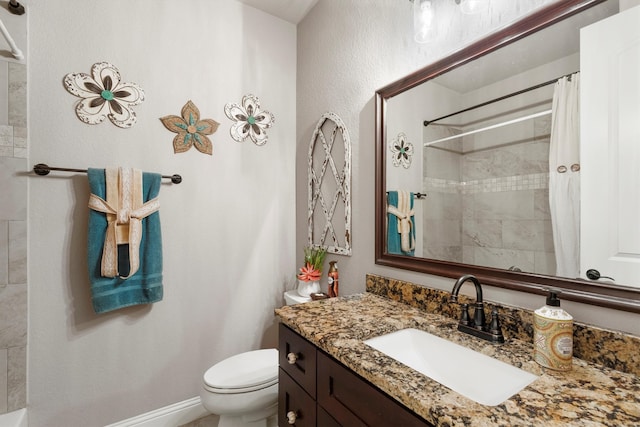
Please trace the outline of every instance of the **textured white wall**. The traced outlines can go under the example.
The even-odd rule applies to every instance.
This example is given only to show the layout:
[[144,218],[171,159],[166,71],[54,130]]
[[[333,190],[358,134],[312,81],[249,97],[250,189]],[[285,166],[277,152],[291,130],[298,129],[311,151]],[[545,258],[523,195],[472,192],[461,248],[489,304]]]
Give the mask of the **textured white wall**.
[[[394,0],[321,0],[298,26],[298,40],[297,169],[297,257],[300,264],[302,248],[306,241],[306,151],[315,123],[324,111],[333,111],[342,117],[350,133],[353,146],[353,225],[352,229],[353,257],[328,256],[339,261],[341,295],[365,291],[365,273],[378,274],[450,290],[454,281],[446,278],[431,276],[374,265],[374,161],[375,91],[380,88],[454,51],[539,6],[554,2],[550,0],[492,0],[490,12],[483,16],[465,16],[455,12],[455,1],[436,1],[440,38],[431,44],[419,45],[413,42],[411,31],[411,2]],[[563,307],[581,321],[636,333],[640,333],[636,315],[564,301]],[[498,289],[488,288],[485,293],[487,299],[530,308],[543,305],[543,299],[537,296]]]
[[[99,0],[52,0],[30,4],[30,62],[29,66],[30,144],[29,164],[43,162],[55,166],[80,168],[128,166],[167,174],[180,173],[185,181],[179,185],[163,185],[160,192],[164,258],[164,300],[152,306],[132,308],[96,316],[91,309],[86,262],[86,239],[88,187],[85,175],[53,174],[48,178],[30,177],[29,266],[29,419],[32,426],[101,426],[199,395],[203,371],[230,354],[257,348],[276,346],[273,309],[282,304],[282,294],[295,272],[295,180],[296,26],[232,0],[153,1]],[[89,72],[92,64],[107,60],[119,68],[125,81],[137,82],[146,92],[146,100],[135,108],[139,122],[130,129],[120,129],[107,122],[90,127],[74,117],[76,98],[65,91],[61,80],[69,72]],[[203,118],[211,118],[222,124],[213,136],[213,157],[193,150],[177,155],[172,152],[173,134],[165,129],[158,118],[179,112],[189,98],[198,106]],[[250,93],[259,97],[263,107],[276,115],[267,145],[259,147],[248,141],[237,143],[229,136],[231,122],[224,114],[224,105]]]

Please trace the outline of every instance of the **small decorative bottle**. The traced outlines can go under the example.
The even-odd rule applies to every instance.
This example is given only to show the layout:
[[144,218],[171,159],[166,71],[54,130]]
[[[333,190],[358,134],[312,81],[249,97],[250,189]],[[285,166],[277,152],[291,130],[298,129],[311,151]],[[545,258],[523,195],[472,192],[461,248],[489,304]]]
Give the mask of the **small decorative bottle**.
[[560,307],[560,302],[555,291],[551,291],[546,300],[546,305],[534,311],[534,358],[537,363],[548,368],[560,371],[568,371],[572,369],[573,344],[573,317]]
[[330,267],[328,273],[328,297],[337,297],[339,292],[339,277],[337,265],[337,261],[329,261]]

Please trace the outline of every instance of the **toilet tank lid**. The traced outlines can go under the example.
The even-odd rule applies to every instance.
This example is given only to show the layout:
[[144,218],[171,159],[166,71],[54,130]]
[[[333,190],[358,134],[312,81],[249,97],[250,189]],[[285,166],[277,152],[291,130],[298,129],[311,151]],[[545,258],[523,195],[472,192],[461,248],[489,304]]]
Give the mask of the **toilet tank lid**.
[[274,381],[278,376],[278,350],[274,349],[263,349],[243,353],[232,356],[216,364],[207,370],[204,375],[204,381],[207,386],[216,388],[227,389],[238,389],[250,387]]

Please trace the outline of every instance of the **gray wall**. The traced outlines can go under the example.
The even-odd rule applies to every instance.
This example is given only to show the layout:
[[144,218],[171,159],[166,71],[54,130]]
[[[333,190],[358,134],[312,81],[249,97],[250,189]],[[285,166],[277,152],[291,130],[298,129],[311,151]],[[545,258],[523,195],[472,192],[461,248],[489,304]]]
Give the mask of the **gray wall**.
[[[492,14],[483,16],[462,16],[454,11],[455,1],[435,2],[442,8],[439,21],[440,38],[431,44],[421,45],[414,43],[411,32],[411,3],[394,0],[365,1],[359,0],[321,0],[298,26],[297,180],[297,252],[299,262],[306,236],[306,149],[316,122],[324,111],[332,111],[341,116],[350,133],[353,146],[353,226],[352,231],[353,257],[332,257],[339,260],[341,282],[340,289],[343,294],[365,291],[365,273],[378,274],[448,290],[453,286],[454,280],[379,266],[374,263],[374,143],[375,112],[374,95],[376,90],[434,61],[531,10],[550,1],[519,0],[492,0]],[[636,315],[576,303],[566,302],[562,305],[580,321],[639,334],[640,330]],[[533,295],[486,287],[485,295],[487,299],[528,308],[536,308],[544,304],[543,299]]]

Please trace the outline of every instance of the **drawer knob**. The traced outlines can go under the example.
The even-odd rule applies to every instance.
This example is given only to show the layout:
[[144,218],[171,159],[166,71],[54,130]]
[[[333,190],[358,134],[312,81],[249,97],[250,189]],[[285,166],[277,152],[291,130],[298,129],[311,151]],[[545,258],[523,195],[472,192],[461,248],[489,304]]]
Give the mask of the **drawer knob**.
[[288,363],[292,365],[295,364],[298,358],[297,354],[291,352],[287,354],[287,359]]
[[288,424],[292,425],[295,424],[297,417],[297,416],[296,412],[292,411],[288,411],[286,415],[287,416]]

